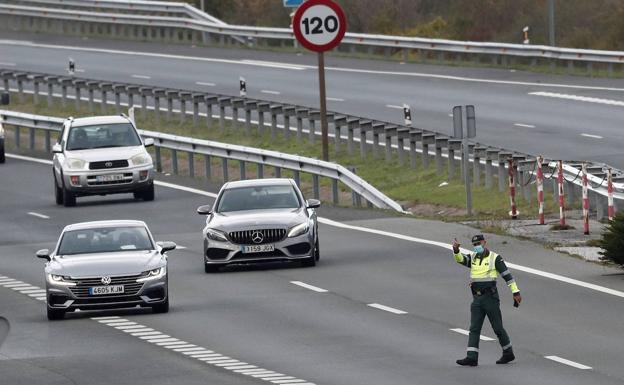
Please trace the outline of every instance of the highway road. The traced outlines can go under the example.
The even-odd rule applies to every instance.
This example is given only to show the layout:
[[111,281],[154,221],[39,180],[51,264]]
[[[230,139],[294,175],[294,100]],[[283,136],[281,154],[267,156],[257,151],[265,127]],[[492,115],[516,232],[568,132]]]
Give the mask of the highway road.
[[[414,126],[449,134],[453,128],[449,114],[454,105],[473,104],[477,107],[478,141],[486,144],[553,158],[604,162],[624,170],[624,138],[621,134],[621,123],[624,118],[624,80],[549,75],[497,69],[452,67],[330,57],[327,61],[328,108],[333,111],[398,123],[402,123],[402,112],[396,108],[406,102],[412,106]],[[0,68],[65,74],[68,56],[76,60],[79,76],[104,80],[173,87],[237,95],[239,75],[246,78],[250,97],[318,107],[317,75],[314,56],[235,49],[207,48],[122,41],[93,40],[22,33],[0,32]]]
[[[127,196],[82,198],[74,209],[54,205],[50,165],[11,157],[0,169],[0,313],[12,323],[11,333],[0,351],[0,376],[2,384],[253,384],[267,383],[353,385],[476,384],[623,384],[622,353],[624,282],[618,272],[551,252],[529,242],[494,236],[490,245],[507,259],[524,296],[522,307],[514,310],[510,292],[499,282],[504,320],[518,358],[517,362],[503,367],[494,364],[501,351],[496,341],[482,340],[479,368],[459,368],[454,361],[464,355],[467,337],[459,331],[468,327],[470,296],[466,287],[468,270],[455,263],[449,249],[410,237],[445,242],[455,236],[465,241],[475,230],[459,225],[386,216],[374,211],[320,208],[321,263],[315,269],[283,264],[260,267],[231,268],[219,274],[203,273],[200,232],[204,219],[194,213],[197,206],[210,203],[218,186],[160,176],[165,181],[177,184],[174,188],[157,186],[155,202],[135,202]],[[173,241],[184,247],[169,254],[171,313],[161,315],[138,309],[116,312],[75,313],[58,322],[48,322],[38,288],[44,287],[43,262],[33,257],[36,250],[53,246],[63,226],[73,222],[121,218],[146,220],[157,239]],[[193,192],[178,184],[204,188],[205,193]],[[483,338],[495,337],[489,326],[484,327]]]

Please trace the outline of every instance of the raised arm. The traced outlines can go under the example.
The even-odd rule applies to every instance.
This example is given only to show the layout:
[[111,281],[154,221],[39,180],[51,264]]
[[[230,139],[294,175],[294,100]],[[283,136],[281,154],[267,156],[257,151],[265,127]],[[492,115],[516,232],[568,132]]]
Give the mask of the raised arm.
[[460,251],[460,245],[456,238],[455,240],[454,238],[453,247],[454,258],[456,262],[466,267],[470,267],[471,265],[471,256],[469,255],[462,254]]

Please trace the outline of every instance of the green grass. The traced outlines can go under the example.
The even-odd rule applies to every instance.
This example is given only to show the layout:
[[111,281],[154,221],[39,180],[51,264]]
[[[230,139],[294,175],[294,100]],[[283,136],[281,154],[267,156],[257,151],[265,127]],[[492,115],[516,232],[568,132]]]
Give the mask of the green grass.
[[[335,151],[334,144],[330,139],[330,160],[347,167],[355,167],[359,176],[393,199],[408,207],[423,205],[434,205],[423,215],[438,218],[436,206],[441,210],[451,208],[451,214],[444,214],[445,219],[451,215],[453,220],[508,218],[509,202],[507,192],[499,193],[495,177],[493,190],[488,190],[483,187],[473,188],[473,203],[474,215],[468,218],[462,210],[465,206],[465,191],[457,169],[457,177],[449,181],[445,164],[443,173],[437,174],[433,159],[428,169],[423,170],[419,153],[416,170],[407,165],[399,165],[395,152],[390,163],[383,160],[384,149],[380,147],[378,159],[373,158],[370,152],[366,159],[361,159],[359,152],[359,142],[354,145],[354,155],[349,155],[343,142],[340,153]],[[246,135],[241,122],[235,130],[228,120],[224,131],[219,130],[219,120],[213,120],[210,129],[206,125],[205,118],[201,119],[198,125],[194,125],[189,116],[183,124],[178,117],[165,121],[165,114],[161,113],[161,121],[157,122],[153,113],[149,112],[145,120],[137,110],[136,119],[139,128],[185,136],[272,150],[314,158],[320,157],[321,147],[318,137],[315,144],[309,144],[307,134],[302,135],[301,141],[297,141],[295,133],[291,133],[291,138],[286,140],[280,130],[275,139],[271,138],[269,127],[265,127],[264,135],[259,135],[256,128],[252,127],[252,135]],[[30,96],[26,96],[25,101],[21,103],[16,95],[12,95],[11,110],[60,117],[74,116],[78,117],[91,115],[85,102],[78,110],[74,106],[74,100],[68,100],[66,108],[56,99],[53,107],[48,107],[42,97],[36,106]],[[537,206],[534,198],[527,202],[518,196],[517,202],[522,218],[535,218],[537,214]],[[185,153],[178,153],[181,174],[187,171],[187,157]],[[238,177],[238,162],[230,162],[230,179]],[[195,174],[203,175],[203,160],[195,157],[198,162],[195,165]],[[350,191],[342,185],[341,204],[350,199]],[[553,212],[555,208],[554,201],[547,196],[546,212]],[[218,173],[221,168],[219,159],[212,159],[212,169]],[[321,178],[321,188],[328,190],[331,182],[328,178]],[[248,164],[247,177],[252,177],[256,171],[255,165]],[[311,181],[311,176],[301,173],[302,183]],[[265,166],[265,175],[274,175],[272,168]],[[27,141],[27,131],[22,129],[22,141]],[[101,114],[100,105],[96,104],[95,114]],[[292,176],[291,172],[284,170],[282,176]],[[163,150],[163,164],[169,154]],[[107,113],[114,114],[115,110],[111,105]],[[13,137],[7,134],[9,145]],[[441,182],[449,182],[444,186],[440,187]]]

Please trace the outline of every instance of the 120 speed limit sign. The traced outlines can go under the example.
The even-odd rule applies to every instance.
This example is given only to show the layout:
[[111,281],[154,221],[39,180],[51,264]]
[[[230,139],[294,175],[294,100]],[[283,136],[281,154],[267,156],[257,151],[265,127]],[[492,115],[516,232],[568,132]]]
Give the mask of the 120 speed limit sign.
[[293,27],[294,33],[298,41],[307,49],[318,52],[322,52],[330,50],[337,46],[343,38],[346,31],[346,20],[343,12],[339,5],[330,0],[306,0],[297,10],[294,16],[293,23]]

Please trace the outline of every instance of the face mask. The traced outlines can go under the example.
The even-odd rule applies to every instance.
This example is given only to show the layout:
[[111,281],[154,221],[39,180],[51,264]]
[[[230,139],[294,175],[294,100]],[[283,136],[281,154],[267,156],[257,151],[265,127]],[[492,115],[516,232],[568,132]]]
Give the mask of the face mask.
[[474,252],[478,254],[482,254],[484,251],[484,247],[481,245],[476,245],[478,246],[474,246]]

